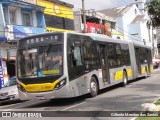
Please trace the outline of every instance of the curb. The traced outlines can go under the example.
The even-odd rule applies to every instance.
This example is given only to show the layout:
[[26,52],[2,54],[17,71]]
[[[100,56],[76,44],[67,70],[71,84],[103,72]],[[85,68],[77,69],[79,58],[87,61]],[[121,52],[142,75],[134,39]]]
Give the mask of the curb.
[[[131,118],[130,120],[134,120],[138,117],[133,117],[135,118]],[[154,103],[158,100],[153,101],[155,102],[151,102]],[[158,101],[160,98],[159,96]]]

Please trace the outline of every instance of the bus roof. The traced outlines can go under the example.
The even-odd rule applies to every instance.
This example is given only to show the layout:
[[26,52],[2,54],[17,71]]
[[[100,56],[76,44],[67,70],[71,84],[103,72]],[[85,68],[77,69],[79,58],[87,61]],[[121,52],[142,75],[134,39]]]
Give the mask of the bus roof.
[[133,43],[135,45],[143,47],[152,48],[149,46],[144,45],[137,41],[135,42],[131,40],[127,40],[117,39],[111,38],[108,36],[102,34],[90,33],[84,33],[70,32],[45,32],[47,33],[43,33],[31,36],[26,37],[21,39],[21,40],[25,39],[29,39],[33,37],[36,37],[46,35],[50,35],[54,33],[58,33],[71,34],[75,34],[79,35],[88,36],[90,37],[95,41],[109,42],[120,43],[127,43],[125,44]]

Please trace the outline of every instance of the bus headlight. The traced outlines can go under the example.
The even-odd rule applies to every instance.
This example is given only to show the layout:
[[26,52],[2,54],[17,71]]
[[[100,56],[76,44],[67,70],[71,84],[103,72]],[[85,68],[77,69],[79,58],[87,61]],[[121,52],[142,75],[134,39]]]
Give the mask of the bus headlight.
[[64,79],[62,80],[56,84],[55,89],[56,90],[60,89],[61,88],[66,85],[66,79]]
[[17,82],[17,87],[20,91],[25,92],[27,91],[22,87],[24,86],[22,86],[18,83]]

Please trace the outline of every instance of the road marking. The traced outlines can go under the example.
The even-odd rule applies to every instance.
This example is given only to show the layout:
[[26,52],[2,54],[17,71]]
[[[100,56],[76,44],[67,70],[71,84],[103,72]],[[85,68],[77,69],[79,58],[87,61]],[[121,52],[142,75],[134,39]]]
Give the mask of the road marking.
[[160,69],[154,69],[154,72],[159,71]]
[[156,76],[152,76],[151,78],[156,78],[160,76],[154,75]]
[[130,120],[135,120],[137,118],[135,117]]
[[22,108],[23,107],[35,105],[40,104],[49,100],[37,100],[39,101],[35,100],[30,100],[28,101],[27,101],[19,103],[6,106],[2,107],[0,107],[0,109],[4,109],[13,108],[17,108],[15,109],[19,108]]
[[85,103],[87,102],[83,102],[69,107],[67,108],[65,108],[59,111],[64,111],[69,109],[80,105]]
[[0,110],[3,111],[11,111],[13,109],[6,109],[4,110]]

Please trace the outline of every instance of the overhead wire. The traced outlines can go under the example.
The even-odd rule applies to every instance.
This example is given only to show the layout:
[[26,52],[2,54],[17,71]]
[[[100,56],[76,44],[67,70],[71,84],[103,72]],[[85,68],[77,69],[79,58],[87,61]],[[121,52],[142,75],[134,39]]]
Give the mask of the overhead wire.
[[[124,31],[124,32],[129,33],[130,35],[132,34],[128,32],[126,31],[125,31],[121,28],[120,27],[118,28]],[[114,2],[114,4],[119,5],[121,5],[113,0],[112,2]],[[140,39],[145,39],[137,36],[133,36]],[[123,3],[126,4],[124,0],[121,1],[122,5],[121,3],[122,6]],[[132,15],[136,15],[134,13],[129,11],[129,13],[131,13]],[[146,40],[150,41],[147,39],[146,39]],[[115,8],[110,8],[113,9]],[[117,27],[118,27],[118,26],[117,25]]]
[[[62,10],[62,9],[55,9],[55,10],[66,11],[66,12],[71,12],[71,14],[68,13],[67,14],[64,13],[59,13],[60,15],[73,15],[72,13],[74,12],[72,10]],[[132,34],[117,26],[115,26],[126,33],[128,33],[130,35]],[[51,11],[44,11],[48,13],[51,13],[52,15],[54,13],[56,14],[54,10],[52,13]],[[117,5],[119,6],[120,4],[116,2],[113,0],[112,2],[114,2]],[[120,2],[122,6],[123,4],[127,4],[123,1]],[[138,37],[138,36],[133,36],[137,38],[143,39],[144,38]],[[53,9],[53,8],[46,8],[46,9]],[[9,33],[16,33],[16,32],[9,32]],[[27,34],[34,34],[34,33],[27,33]],[[81,6],[80,4],[75,4]],[[137,40],[137,39],[134,38],[134,40]],[[0,32],[4,32],[4,31],[0,31]],[[123,35],[127,36],[126,34]],[[128,36],[129,37],[131,38],[130,36]],[[37,34],[35,33],[35,34]],[[88,6],[88,5],[87,5]],[[5,31],[6,32],[6,31]],[[8,31],[7,31],[8,32]],[[133,38],[132,39],[133,39]],[[138,40],[139,41],[139,40]]]

